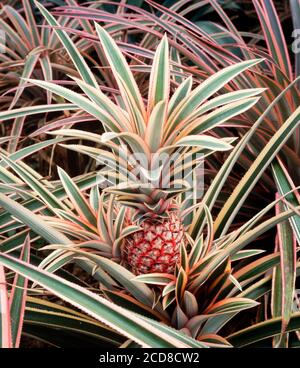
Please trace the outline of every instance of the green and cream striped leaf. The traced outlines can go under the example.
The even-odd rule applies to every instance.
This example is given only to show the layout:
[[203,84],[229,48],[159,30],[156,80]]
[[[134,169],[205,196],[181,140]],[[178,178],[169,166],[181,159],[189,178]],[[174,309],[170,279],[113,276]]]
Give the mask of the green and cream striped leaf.
[[15,217],[23,223],[30,227],[33,231],[41,236],[50,243],[54,243],[69,244],[71,243],[69,239],[61,233],[54,229],[45,222],[42,218],[23,206],[17,202],[4,195],[0,193],[0,204],[7,212]]
[[[82,313],[77,313],[73,310],[69,308],[64,308],[60,309],[58,304],[50,303],[44,304],[41,299],[31,297],[27,299],[27,305],[24,320],[24,334],[29,334],[38,340],[40,336],[39,332],[41,328],[45,328],[42,334],[42,339],[49,344],[60,347],[70,347],[74,334],[75,336],[73,346],[78,348],[78,337],[80,340],[81,344],[87,347],[98,347],[100,343],[110,347],[118,347],[124,341],[124,337],[110,328]],[[55,331],[55,338],[51,339],[51,330]],[[62,339],[59,338],[62,333]],[[68,337],[66,340],[64,336]]]
[[299,126],[300,108],[298,108],[287,120],[273,136],[257,157],[251,166],[234,190],[220,211],[214,225],[216,234],[225,234],[232,221],[244,202],[248,194],[255,185],[267,167],[272,161],[281,148],[291,135],[295,129]]
[[43,201],[55,212],[55,208],[62,209],[67,209],[63,203],[57,199],[55,195],[51,193],[51,191],[47,189],[45,185],[31,175],[31,173],[25,170],[22,166],[6,157],[1,155],[2,160],[17,173],[20,177],[32,190],[36,192]]
[[9,301],[6,281],[4,267],[3,265],[0,265],[0,348],[12,348],[11,324],[10,310],[9,305]]
[[151,115],[152,111],[157,104],[162,101],[166,101],[169,99],[170,79],[169,51],[167,35],[165,34],[157,48],[154,57],[151,71],[149,84],[148,103],[147,112],[149,117]]
[[[281,330],[281,325],[282,321],[280,317],[270,319],[253,325],[247,328],[241,330],[232,334],[227,337],[228,341],[235,347],[244,347],[266,339],[268,339],[280,334]],[[296,331],[300,329],[300,313],[294,313],[292,316],[289,324],[286,331],[289,332]]]
[[118,332],[142,345],[144,347],[205,347],[205,345],[168,327],[151,320],[128,311],[92,293],[85,289],[35,267],[19,261],[7,255],[1,254],[0,259],[1,264],[14,271],[35,282],[69,303],[72,304],[94,318],[104,323]]
[[[127,171],[127,162],[117,157],[112,153],[108,151],[88,146],[84,145],[76,145],[70,144],[68,145],[61,145],[61,146],[71,150],[85,154],[91,157],[96,160],[97,164],[104,164],[109,168],[117,171],[117,176],[122,175],[126,178],[127,176],[132,180],[136,180],[136,177],[132,173]],[[100,183],[103,178],[103,176],[107,174],[105,171],[102,176],[102,171],[100,171],[97,176],[97,183]],[[96,180],[95,183],[96,185]]]
[[[300,202],[299,188],[295,188],[295,186],[288,172],[281,161],[276,158],[272,163],[272,168],[273,174],[278,190],[281,195],[285,197],[286,202],[283,203],[284,209],[288,209],[287,201],[291,205],[295,207],[299,206]],[[300,243],[300,216],[296,215],[290,218],[290,222],[299,245]]]
[[29,52],[27,56],[23,67],[22,73],[22,80],[21,78],[13,99],[10,106],[10,109],[14,108],[13,107],[17,102],[20,96],[21,96],[25,86],[25,81],[23,78],[29,78],[33,72],[40,57],[41,52],[43,52],[45,48],[41,47],[38,47]]
[[[141,117],[146,118],[146,113],[142,98],[137,85],[135,81],[131,71],[125,59],[115,42],[109,34],[102,27],[95,23],[95,27],[103,48],[108,61],[112,69],[114,75],[119,85],[120,90],[124,91],[124,86],[125,84],[139,111]],[[122,82],[120,81],[120,77],[124,81]],[[123,95],[123,98],[128,98]]]
[[[53,80],[53,73],[51,61],[49,55],[45,55],[44,57],[40,57],[39,62],[40,63],[44,78],[44,80],[49,81]],[[52,97],[52,93],[49,91],[47,91],[47,100],[50,105],[51,103]]]
[[196,288],[203,283],[214,270],[223,262],[230,256],[241,250],[248,244],[266,231],[275,226],[279,223],[289,218],[294,214],[294,210],[288,210],[263,222],[251,230],[250,230],[238,238],[225,248],[220,251],[214,256],[208,255],[212,258],[210,260],[201,271],[201,272],[192,283],[192,288]]
[[134,280],[135,281],[141,282],[146,284],[161,285],[165,286],[169,284],[170,282],[174,281],[174,276],[169,274],[157,273],[151,273],[153,274],[148,274],[140,275],[135,277]]
[[[281,333],[284,334],[290,319],[293,312],[293,305],[296,276],[296,266],[297,256],[296,241],[289,221],[285,221],[277,225],[278,237],[278,246],[280,253],[280,268],[276,267],[274,271],[274,278],[272,291],[273,295],[273,317],[282,316],[282,329]],[[278,203],[276,206],[276,213],[281,213],[284,209],[282,203]],[[279,343],[283,335],[278,339],[275,343]]]
[[265,252],[265,250],[259,249],[248,249],[246,250],[242,250],[233,255],[232,254],[231,261],[235,261],[251,257],[258,255]]
[[[69,89],[50,82],[43,81],[34,79],[26,79],[35,85],[39,86],[60,96],[73,103],[77,106],[90,114],[95,117],[103,123],[109,130],[119,132],[120,128],[117,123],[107,111],[101,108],[87,98]],[[40,112],[48,112],[46,110]],[[1,120],[1,113],[0,118]]]
[[132,153],[141,154],[145,155],[145,156],[148,160],[151,156],[151,154],[149,148],[145,143],[145,142],[138,134],[127,132],[124,132],[120,133],[106,133],[102,134],[102,142],[106,142],[114,140],[116,138],[122,139],[130,148]]
[[77,186],[69,176],[62,168],[58,167],[58,174],[60,178],[62,184],[69,198],[80,216],[87,220],[87,222],[94,226],[97,224],[96,217],[94,212],[85,198]]
[[[198,134],[202,133],[219,126],[230,119],[243,113],[252,107],[256,104],[259,98],[255,97],[250,98],[233,102],[226,105],[218,108],[211,112],[187,124],[184,122],[178,126],[182,125],[183,129],[178,136],[178,140],[179,138],[187,136],[191,134]],[[174,132],[167,140],[171,140],[175,135]]]
[[[239,158],[241,153],[255,132],[274,107],[278,104],[285,95],[294,85],[298,81],[298,77],[293,82],[280,93],[272,102],[251,128],[238,143],[230,154],[227,159],[218,172],[214,179],[212,183],[209,187],[203,199],[206,204],[210,210],[213,206],[225,182],[233,167]],[[189,231],[193,235],[197,233],[202,231],[203,226],[204,214],[203,209],[199,208],[195,216],[192,224]]]
[[228,298],[224,300],[223,300],[212,305],[206,312],[208,314],[225,314],[230,313],[237,312],[257,306],[258,304],[260,304],[253,300],[246,298]]
[[[74,253],[72,255],[82,256],[91,261],[101,269],[108,273],[108,275],[115,279],[117,281],[129,292],[136,298],[143,303],[149,306],[153,306],[153,295],[151,289],[144,284],[138,283],[134,281],[135,275],[133,274],[122,266],[111,260],[97,255],[85,252],[70,246],[56,245],[52,245],[47,247],[47,249],[57,249],[58,254],[62,251]],[[54,257],[48,257],[49,262]],[[44,262],[42,267],[46,267],[46,262]]]
[[121,76],[120,75],[118,76],[120,92],[122,93],[123,97],[123,101],[129,115],[130,116],[131,124],[134,128],[134,131],[141,136],[144,136],[146,127],[145,119],[140,111],[136,102],[132,95],[130,90],[128,86]]
[[121,131],[132,131],[132,129],[127,112],[117,105],[112,102],[110,98],[105,95],[101,90],[93,87],[81,80],[75,77],[70,76],[79,86],[93,102],[97,104],[100,108],[108,112],[112,117],[119,125]]
[[33,13],[33,8],[32,8],[30,0],[27,0],[23,1],[24,10],[26,15],[26,20],[27,20],[30,31],[32,42],[35,46],[37,46],[41,44],[40,35],[39,36],[38,26]]
[[170,99],[168,105],[168,117],[170,116],[179,103],[189,95],[191,91],[193,80],[191,76],[190,76],[183,81],[175,91],[171,98]]
[[210,97],[219,90],[231,80],[244,71],[261,62],[261,59],[255,60],[249,60],[232,65],[216,73],[207,79],[191,92],[174,110],[172,114],[170,115],[168,124],[175,128],[180,122],[184,120],[202,103]]
[[188,117],[188,121],[191,121],[197,118],[211,110],[219,107],[225,105],[233,103],[242,100],[257,96],[264,92],[266,90],[263,88],[252,88],[250,89],[245,89],[227,93],[216,97],[211,99],[207,102],[202,105],[197,109]]
[[166,115],[166,110],[167,106],[166,99],[157,103],[151,110],[151,114],[146,128],[145,137],[145,141],[149,147],[152,153],[156,152],[160,147],[162,143],[163,134]]
[[[32,144],[26,147],[20,149],[15,152],[12,153],[7,156],[9,160],[13,161],[17,161],[22,159],[45,148],[56,144],[61,142],[65,140],[66,139],[58,138],[53,138],[55,139],[46,140],[38,143]],[[6,165],[4,161],[0,161],[0,166],[5,167],[7,167],[7,163]],[[0,152],[2,152],[1,148]]]
[[[13,347],[18,348],[20,344],[21,337],[24,320],[24,315],[25,309],[28,280],[22,276],[16,273],[10,295],[9,305],[10,304],[11,329],[12,341]],[[25,262],[29,263],[30,257],[30,239],[27,235],[21,252],[20,259]]]
[[8,110],[0,112],[0,121],[3,121],[17,118],[25,116],[30,116],[36,114],[44,113],[57,112],[72,110],[78,110],[78,106],[74,104],[65,103],[65,104],[42,105],[41,105],[25,107],[11,110]]
[[38,8],[50,26],[53,26],[54,31],[62,43],[82,78],[89,84],[96,88],[98,88],[97,82],[94,76],[80,52],[77,48],[72,40],[65,31],[59,29],[60,24],[56,20],[47,10],[45,7],[36,1],[35,0],[35,4]]
[[205,135],[190,135],[185,137],[181,138],[177,141],[176,142],[176,146],[191,147],[193,147],[197,146],[206,149],[214,151],[225,151],[229,150],[233,148],[233,146],[228,143],[223,139],[219,139],[211,136]]

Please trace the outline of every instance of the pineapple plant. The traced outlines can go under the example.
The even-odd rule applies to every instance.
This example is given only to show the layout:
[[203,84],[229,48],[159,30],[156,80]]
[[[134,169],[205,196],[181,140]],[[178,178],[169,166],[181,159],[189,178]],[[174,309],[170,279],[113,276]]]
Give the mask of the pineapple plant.
[[[184,157],[189,154],[203,153],[210,154],[217,150],[225,151],[232,148],[230,139],[219,139],[206,135],[195,135],[199,132],[204,132],[208,130],[205,126],[201,127],[201,118],[205,121],[199,107],[200,103],[195,101],[200,93],[196,90],[191,93],[192,79],[188,79],[182,83],[170,99],[170,70],[168,40],[165,35],[157,48],[154,58],[149,80],[148,105],[144,108],[142,99],[126,61],[113,40],[105,30],[96,25],[97,31],[112,69],[120,86],[120,92],[124,94],[124,103],[127,99],[133,101],[136,95],[138,99],[138,103],[128,102],[128,112],[133,111],[129,118],[135,133],[129,133],[125,130],[111,136],[117,138],[125,137],[123,141],[131,148],[131,156],[142,153],[146,159],[146,164],[138,170],[141,176],[145,176],[149,180],[146,189],[143,184],[137,185],[134,179],[116,186],[109,187],[107,191],[114,194],[119,203],[132,209],[128,216],[131,220],[126,224],[132,226],[138,225],[140,229],[124,238],[122,253],[123,261],[135,275],[150,273],[163,273],[174,274],[175,266],[179,263],[181,245],[185,244],[185,230],[180,209],[176,202],[176,198],[183,192],[189,189],[184,180],[184,174],[187,170],[185,166],[178,161],[166,169],[171,170],[169,188],[164,188],[163,177],[167,163],[159,167],[160,173],[152,182],[152,177],[157,173],[150,168],[159,166],[155,163],[160,160],[160,152],[172,152],[173,156]],[[252,90],[246,100],[240,100],[236,105],[239,113],[253,105],[257,100],[254,96],[259,90]],[[126,87],[122,87],[123,79],[119,76],[125,69],[133,86],[134,93],[127,95]],[[254,60],[243,64],[239,72],[258,62]],[[180,184],[175,180],[171,172],[177,171],[175,175],[183,180]],[[112,49],[116,51],[117,55],[115,61],[109,54]],[[191,171],[197,166],[197,162],[188,162]],[[117,60],[123,65],[122,72],[116,65]],[[138,145],[129,144],[131,139],[137,140]],[[137,170],[137,166],[133,166],[133,170]],[[137,112],[130,110],[138,108]],[[231,116],[235,114],[231,109]],[[121,138],[118,144],[123,143]],[[115,155],[116,161],[120,158]],[[159,185],[153,185],[153,181]],[[200,86],[199,90],[204,88]]]
[[[66,147],[93,156],[103,166],[98,175],[111,183],[104,191],[115,195],[119,204],[130,209],[124,221],[126,227],[136,230],[123,238],[121,254],[122,262],[136,275],[155,272],[173,274],[179,261],[181,245],[185,244],[185,229],[182,216],[182,209],[178,207],[177,198],[187,192],[185,206],[193,206],[198,205],[192,197],[192,188],[187,179],[207,156],[216,151],[225,151],[231,149],[234,138],[218,138],[207,134],[210,129],[247,110],[257,102],[261,89],[247,89],[210,98],[234,77],[258,63],[261,60],[249,60],[224,69],[193,89],[193,82],[191,76],[178,85],[171,74],[168,40],[166,34],[162,39],[154,54],[149,80],[147,104],[144,100],[128,64],[124,56],[111,36],[99,24],[95,25],[102,47],[119,88],[120,100],[116,103],[112,102],[101,90],[94,78],[86,71],[80,70],[83,80],[71,77],[88,97],[84,97],[66,88],[52,83],[30,79],[31,83],[61,96],[96,117],[102,122],[105,132],[100,136],[89,134],[72,129],[60,129],[60,135],[86,139],[99,143],[104,149],[91,148],[80,145],[70,145]],[[52,16],[40,4],[39,7],[48,21]],[[178,86],[170,97],[171,85]],[[143,158],[138,163],[136,158],[139,154]],[[51,133],[58,134],[58,130]]]

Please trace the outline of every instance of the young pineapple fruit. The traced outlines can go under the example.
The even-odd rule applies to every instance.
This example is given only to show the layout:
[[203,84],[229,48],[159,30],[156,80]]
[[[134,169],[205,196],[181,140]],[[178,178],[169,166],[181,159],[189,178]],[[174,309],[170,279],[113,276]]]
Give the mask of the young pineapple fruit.
[[[218,91],[239,74],[261,60],[250,60],[228,67],[212,76],[192,90],[192,76],[184,79],[181,74],[170,76],[170,67],[168,41],[164,35],[155,53],[150,74],[147,107],[125,58],[113,39],[103,28],[95,24],[100,41],[120,91],[117,104],[101,91],[94,77],[86,65],[85,74],[81,74],[84,80],[73,78],[86,95],[85,97],[66,88],[44,81],[30,80],[30,82],[62,96],[101,121],[106,132],[101,136],[72,129],[62,129],[52,133],[95,141],[106,149],[94,148],[82,145],[68,145],[67,147],[97,159],[105,167],[100,170],[100,174],[113,184],[105,190],[115,195],[121,205],[131,209],[124,221],[127,227],[124,233],[122,251],[122,261],[134,274],[157,273],[173,273],[179,260],[181,246],[185,241],[182,213],[195,202],[185,194],[184,208],[178,208],[176,198],[192,187],[187,179],[195,170],[201,161],[197,155],[201,153],[206,156],[216,151],[225,151],[232,148],[233,137],[219,139],[204,133],[252,107],[256,102],[261,89],[247,89],[210,98]],[[170,98],[170,79],[177,89]],[[143,160],[136,159],[137,154],[142,156]]]
[[184,227],[181,218],[175,213],[170,213],[166,219],[156,218],[148,219],[144,221],[140,225],[142,229],[127,237],[125,241],[123,252],[125,263],[130,267],[132,272],[136,275],[150,273],[166,273],[170,274],[174,272],[175,267],[179,260],[180,252],[180,245],[184,240]]

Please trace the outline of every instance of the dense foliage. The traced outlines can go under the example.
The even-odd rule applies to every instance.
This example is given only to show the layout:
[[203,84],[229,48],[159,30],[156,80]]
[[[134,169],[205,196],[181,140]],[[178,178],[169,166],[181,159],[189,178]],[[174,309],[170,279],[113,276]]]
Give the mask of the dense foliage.
[[[3,1],[0,18],[0,341],[2,347],[39,346],[72,347],[298,347],[300,343],[299,247],[300,243],[300,74],[300,44],[297,40],[297,32],[300,28],[300,1],[278,2],[270,0],[234,1],[154,0],[96,1],[57,0],[53,1]],[[200,166],[203,178],[202,196],[196,195],[190,178]],[[160,162],[160,153],[176,154],[176,160]],[[136,175],[137,160],[130,158],[143,153],[140,176]],[[164,187],[166,168],[171,169],[170,187]],[[150,187],[140,183],[141,178],[150,182]],[[189,159],[179,165],[183,157]]]

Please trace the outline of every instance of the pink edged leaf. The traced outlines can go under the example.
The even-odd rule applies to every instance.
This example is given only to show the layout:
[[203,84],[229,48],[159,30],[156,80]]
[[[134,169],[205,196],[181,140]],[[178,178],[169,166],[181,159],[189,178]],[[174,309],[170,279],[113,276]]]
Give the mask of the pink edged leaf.
[[153,109],[157,103],[164,100],[168,100],[169,96],[170,82],[170,76],[169,53],[168,42],[166,34],[165,34],[156,51],[154,58],[151,72],[150,77],[149,89],[148,100],[148,115],[150,115]]
[[7,290],[6,283],[5,274],[3,265],[0,265],[0,347],[3,348],[12,348],[11,329],[11,321],[9,307],[9,303]]
[[74,182],[70,177],[64,170],[59,167],[57,167],[59,177],[64,188],[69,197],[69,198],[73,205],[76,210],[80,216],[93,226],[97,227],[96,217],[94,212],[87,200]]
[[49,25],[53,27],[55,31],[57,36],[61,42],[64,46],[70,57],[76,67],[82,78],[85,82],[97,88],[99,87],[96,80],[88,65],[70,37],[68,35],[66,32],[56,28],[59,24],[55,18],[48,11],[44,6],[39,3],[40,2],[35,1],[35,4]]
[[205,334],[207,335],[202,335],[198,336],[197,340],[202,341],[204,341],[208,343],[217,344],[222,345],[222,347],[231,347],[232,345],[224,338],[218,335],[212,334]]
[[[119,49],[112,37],[101,27],[95,22],[95,27],[99,38],[101,42],[103,49],[108,61],[115,76],[121,92],[125,98],[124,93],[124,84],[130,93],[133,100],[139,112],[142,117],[146,117],[146,113],[141,94],[136,83],[129,67],[125,58]],[[121,82],[120,78],[125,82]]]
[[246,309],[252,308],[258,305],[259,303],[255,301],[248,298],[240,298],[234,297],[236,298],[228,298],[220,301],[214,304],[205,311],[204,313],[209,314],[224,314],[236,312],[239,312]]
[[280,68],[291,81],[293,77],[292,74],[292,69],[287,46],[284,36],[281,24],[273,2],[272,0],[266,0],[260,1],[256,0],[253,2],[256,9],[257,14],[261,23],[262,28],[269,51],[273,58],[280,67]]
[[[276,270],[278,274],[274,282],[282,286],[280,288],[276,287],[274,291],[282,295],[276,295],[280,309],[280,314],[282,317],[282,334],[285,331],[293,312],[293,302],[295,285],[296,271],[296,240],[289,222],[285,221],[277,224],[279,250],[280,254],[280,269]],[[283,211],[283,205],[279,203],[275,206],[277,215]],[[279,311],[274,309],[276,307],[273,303],[273,313],[275,312],[274,318],[278,316]]]
[[[285,196],[285,200],[283,202],[283,206],[285,209],[294,208],[300,205],[300,200],[299,187],[296,187],[288,171],[281,160],[277,157],[272,163],[272,169],[274,178],[278,191],[281,196]],[[300,246],[300,217],[296,213],[295,216],[291,217],[290,222],[295,236]]]
[[[14,280],[9,302],[10,313],[11,317],[11,327],[12,339],[13,347],[18,348],[20,343],[21,336],[24,319],[25,308],[26,302],[26,292],[28,284],[28,280],[22,276],[16,273]],[[25,262],[29,262],[30,258],[30,239],[28,235],[26,238],[21,252],[20,259]]]
[[0,262],[10,269],[37,283],[65,301],[72,304],[86,313],[122,334],[138,343],[144,347],[207,347],[204,343],[199,342],[169,327],[129,311],[110,302],[104,298],[62,278],[40,269],[25,262],[16,259],[6,254],[0,253]]

